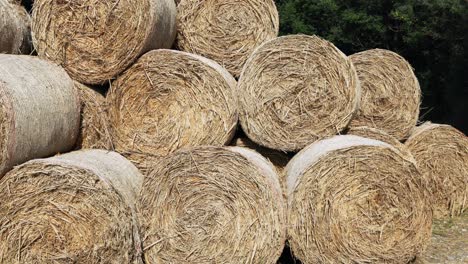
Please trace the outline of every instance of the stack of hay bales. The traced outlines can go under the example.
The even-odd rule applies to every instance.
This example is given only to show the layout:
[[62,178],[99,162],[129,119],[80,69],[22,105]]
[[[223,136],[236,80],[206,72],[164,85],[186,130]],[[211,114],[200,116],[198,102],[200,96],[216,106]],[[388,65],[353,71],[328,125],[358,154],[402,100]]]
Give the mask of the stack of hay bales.
[[146,263],[275,263],[281,254],[286,239],[285,210],[279,180],[272,164],[256,152],[240,147],[198,147],[193,149],[180,151],[166,157],[153,164],[151,172],[145,177],[140,203],[142,215],[142,234]]
[[10,0],[0,0],[0,53],[15,54],[28,54],[31,50],[31,32],[30,27],[31,19],[25,8]]
[[71,153],[56,157],[28,162],[9,172],[0,182],[0,255],[0,260],[5,263],[140,263],[141,248],[136,216],[136,200],[144,178],[132,164],[116,153],[99,150],[89,150]]
[[[402,57],[390,51],[378,49],[347,56],[331,43],[317,36],[295,35],[278,37],[279,21],[274,0],[111,0],[107,1],[85,0],[66,1],[36,0],[33,7],[32,40],[39,57],[0,54],[0,241],[0,262],[17,263],[81,262],[86,263],[276,263],[288,239],[295,256],[305,263],[406,263],[423,252],[430,240],[432,214],[455,216],[466,210],[468,187],[468,145],[466,136],[449,126],[427,125],[416,128],[421,97],[419,83],[409,63]],[[28,14],[11,0],[0,0],[0,53],[28,52]],[[83,150],[46,159],[34,160],[70,151],[74,148]]]

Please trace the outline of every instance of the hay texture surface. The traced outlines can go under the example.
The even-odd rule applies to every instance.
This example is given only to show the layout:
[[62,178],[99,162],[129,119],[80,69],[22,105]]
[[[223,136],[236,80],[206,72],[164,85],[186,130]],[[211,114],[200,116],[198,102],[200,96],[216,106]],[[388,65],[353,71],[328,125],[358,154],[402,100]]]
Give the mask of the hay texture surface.
[[132,164],[116,153],[97,150],[80,151],[42,160],[31,161],[16,168],[7,174],[0,183],[0,260],[5,263],[138,263],[138,255],[141,251],[138,234],[136,230],[135,200],[142,183],[142,176]]
[[419,115],[419,110],[421,99],[421,92],[419,83],[410,64],[403,58],[397,54],[388,50],[374,49],[355,54],[350,57],[357,70],[362,89],[361,105],[358,113],[351,123],[351,127],[364,126],[376,128],[384,131],[400,140],[406,139],[412,128],[416,125]]
[[280,181],[281,188],[284,192],[286,184],[286,179],[285,175],[283,171],[287,164],[290,160],[290,157],[286,153],[279,151],[263,147],[255,143],[249,139],[245,137],[241,137],[234,140],[232,144],[233,146],[249,148],[257,152],[261,155],[267,159],[273,164],[277,171]]
[[434,200],[433,206],[434,210],[434,217],[439,218],[445,216],[456,216],[462,214],[464,210],[468,207],[468,139],[463,133],[448,125],[426,123],[413,130],[412,134],[405,144],[414,156],[423,175],[429,180],[431,192]]
[[259,144],[270,148],[286,151],[296,151],[321,138],[337,134],[346,128],[358,106],[360,88],[355,70],[349,59],[331,43],[315,36],[297,35],[292,35],[275,39],[260,46],[252,55],[246,64],[239,81],[240,119],[243,129],[250,139]]
[[246,61],[255,48],[267,41],[277,37],[279,30],[279,19],[274,0],[220,0],[216,1],[206,0],[180,0],[178,4],[178,10],[177,19],[178,25],[177,46],[181,50],[200,55],[211,59],[223,66],[232,74],[236,77],[238,77]]
[[351,127],[347,132],[348,135],[353,135],[371,139],[379,140],[388,144],[400,151],[402,155],[406,158],[414,161],[414,158],[408,148],[394,137],[381,130],[375,128],[367,127]]
[[286,168],[288,179],[288,237],[293,254],[305,264],[312,263],[407,263],[426,248],[431,236],[432,213],[430,208],[426,183],[418,171],[415,163],[409,161],[391,146],[380,141],[354,136],[337,136],[311,144],[292,159]]
[[78,136],[80,114],[79,97],[73,86],[73,82],[63,69],[49,62],[31,56],[0,55],[0,173],[0,177],[14,166],[35,158],[40,158],[68,151],[74,146]]
[[119,74],[129,66],[142,54],[153,49],[171,47],[175,37],[176,8],[173,0],[110,0],[106,1],[86,0],[65,1],[47,0],[36,0],[34,4],[32,28],[34,45],[39,55],[62,65],[74,80],[87,84],[97,84],[105,82]]
[[237,121],[237,103],[235,93],[236,80],[226,71],[213,61],[194,55],[183,52],[170,50],[158,50],[149,52],[143,56],[114,82],[107,98],[109,103],[109,112],[113,133],[115,147],[120,152],[137,157],[142,154],[166,155],[178,149],[192,146],[205,145],[223,145],[229,143],[235,133]]
[[31,50],[31,28],[30,30],[31,19],[25,8],[8,0],[0,0],[0,53],[15,54],[28,54]]
[[279,182],[272,164],[257,153],[245,148],[233,147],[198,147],[194,149],[177,152],[153,164],[153,170],[145,179],[140,203],[142,210],[142,231],[145,238],[143,242],[146,264],[158,263],[275,263],[281,254],[285,241],[285,214]]
[[89,87],[75,81],[75,87],[78,91],[80,95],[81,107],[81,122],[80,133],[77,142],[76,148],[81,149],[102,149],[113,150],[113,145],[110,130],[110,123],[108,117],[105,97],[96,91]]

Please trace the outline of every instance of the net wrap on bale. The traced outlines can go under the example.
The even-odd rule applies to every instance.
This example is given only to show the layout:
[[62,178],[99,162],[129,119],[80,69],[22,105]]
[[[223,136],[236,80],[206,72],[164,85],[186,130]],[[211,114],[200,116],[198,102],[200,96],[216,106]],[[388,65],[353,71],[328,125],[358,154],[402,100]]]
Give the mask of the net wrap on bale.
[[102,149],[113,150],[113,145],[110,130],[110,124],[107,112],[105,97],[98,92],[87,86],[77,82],[75,82],[75,87],[78,91],[80,95],[81,107],[81,122],[80,133],[77,142],[76,149]]
[[380,129],[395,137],[399,140],[403,140],[407,138],[411,130],[417,123],[419,116],[419,110],[421,98],[421,91],[417,77],[416,77],[410,64],[401,56],[391,51],[379,49],[374,49],[355,54],[349,57],[356,68],[362,89],[361,104],[358,113],[351,123],[351,127],[366,126]]
[[381,130],[375,128],[367,127],[352,127],[347,131],[347,135],[353,135],[371,139],[379,140],[388,144],[400,151],[402,155],[406,158],[411,160],[415,162],[414,158],[408,148],[394,137]]
[[230,142],[236,130],[238,117],[237,110],[237,102],[235,94],[236,82],[234,78],[220,66],[214,62],[196,55],[172,50],[156,50],[148,53],[143,56],[113,83],[108,96],[109,114],[115,146],[118,151],[132,156],[131,159],[137,161],[146,158],[146,154],[159,155],[164,156],[178,149],[201,145],[216,145],[221,146]]
[[238,86],[240,101],[240,120],[243,129],[250,139],[259,144],[270,148],[285,151],[297,151],[318,139],[337,134],[346,128],[358,107],[360,88],[354,67],[348,58],[331,43],[316,36],[292,35],[275,39],[265,43],[254,52],[247,62],[240,77]]
[[440,218],[446,216],[457,216],[462,214],[468,206],[468,138],[461,132],[449,125],[435,124],[428,122],[412,130],[411,135],[405,144],[414,156],[422,173],[426,177],[430,184],[431,192],[434,200],[433,207],[435,217]]
[[8,0],[0,0],[0,53],[17,54],[28,54],[31,50],[31,31],[30,27],[31,19],[25,8],[15,3]]
[[97,263],[141,263],[141,246],[137,225],[135,201],[142,184],[143,177],[133,165],[117,153],[100,150],[88,150],[75,152],[47,159],[29,161],[8,173],[0,182],[0,260],[4,263]]
[[176,8],[173,0],[109,0],[105,1],[87,0],[64,1],[48,0],[36,0],[34,4],[32,27],[34,45],[39,55],[62,65],[74,80],[87,84],[98,84],[103,83],[115,77],[127,68],[142,54],[150,50],[160,48],[170,48],[175,38],[176,30],[175,26]]
[[432,216],[427,188],[427,184],[421,176],[414,163],[406,159],[395,149],[389,145],[380,141],[354,136],[338,136],[315,142],[296,155],[286,168],[288,189],[288,237],[292,251],[304,264],[313,263],[407,263],[424,250],[430,240]]
[[146,264],[165,262],[186,263],[275,263],[281,254],[286,238],[285,229],[285,209],[278,178],[272,164],[257,153],[246,148],[232,147],[198,147],[194,149],[179,151],[153,164],[153,169],[145,178],[140,204],[142,213],[142,236],[146,237],[143,242]]
[[79,132],[80,108],[79,97],[73,86],[73,82],[63,69],[49,62],[30,56],[0,55],[0,163],[0,177],[14,166],[31,159],[44,157],[69,150],[74,146]]
[[238,77],[246,61],[255,48],[264,42],[277,37],[279,30],[279,19],[274,0],[220,0],[216,1],[206,0],[182,0],[178,2],[178,11],[177,18],[178,26],[177,45],[179,49],[188,52],[201,55],[217,62],[224,67],[232,74],[236,77]]

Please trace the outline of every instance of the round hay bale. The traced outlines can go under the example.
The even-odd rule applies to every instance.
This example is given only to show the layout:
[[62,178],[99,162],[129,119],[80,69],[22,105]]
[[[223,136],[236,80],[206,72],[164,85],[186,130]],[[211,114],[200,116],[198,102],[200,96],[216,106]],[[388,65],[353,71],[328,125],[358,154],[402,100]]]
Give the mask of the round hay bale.
[[255,143],[249,139],[245,137],[240,137],[235,140],[232,145],[235,146],[248,148],[254,150],[266,158],[273,164],[277,171],[282,189],[284,194],[286,189],[286,177],[283,170],[286,166],[290,160],[290,157],[286,153],[279,151],[263,147]]
[[110,130],[110,125],[107,112],[105,97],[96,91],[89,87],[75,81],[75,86],[80,95],[81,107],[81,123],[80,132],[76,146],[77,149],[102,149],[113,150],[113,145]]
[[115,147],[121,153],[127,154],[134,162],[140,154],[144,156],[140,159],[146,159],[147,154],[164,156],[181,148],[202,145],[223,145],[230,142],[236,130],[238,115],[237,117],[236,83],[235,79],[219,65],[202,57],[183,52],[171,50],[155,50],[144,55],[130,68],[126,71],[113,83],[107,98],[109,105],[109,115],[111,122]]
[[406,158],[411,160],[415,162],[414,158],[408,148],[394,137],[381,130],[375,128],[367,127],[351,127],[347,132],[348,135],[353,135],[371,139],[379,140],[388,144],[400,151],[402,155]]
[[32,44],[31,41],[30,17],[25,8],[7,0],[0,0],[0,53],[17,54],[26,54],[30,52]]
[[177,18],[178,27],[177,42],[177,47],[181,50],[204,56],[217,62],[224,67],[234,76],[238,77],[246,61],[255,48],[264,42],[272,39],[278,36],[279,28],[279,19],[274,0],[221,0],[217,1],[201,0],[180,0],[177,7],[178,11]]
[[29,161],[9,172],[0,182],[0,259],[5,263],[137,263],[141,254],[135,209],[136,196],[141,188],[143,177],[133,165],[117,153],[100,150],[90,150],[71,153],[47,159]]
[[286,239],[284,203],[278,179],[272,164],[256,152],[245,148],[233,147],[198,147],[191,150],[179,151],[153,163],[153,169],[145,178],[140,203],[142,215],[141,219],[144,253],[146,263],[275,263],[281,254]]
[[87,84],[101,84],[113,78],[122,72],[136,60],[139,56],[152,49],[171,47],[175,38],[176,30],[175,26],[176,12],[176,7],[173,0],[110,0],[106,1],[86,0],[65,1],[47,0],[35,0],[33,12],[32,27],[34,45],[39,55],[62,65],[74,80]]
[[366,126],[380,129],[395,137],[401,141],[407,138],[411,130],[417,123],[419,116],[419,109],[421,101],[421,91],[417,77],[416,77],[410,64],[401,56],[391,51],[379,49],[374,49],[355,54],[349,57],[356,68],[362,88],[361,104],[360,109],[351,123],[351,127]]
[[275,39],[260,46],[252,55],[247,62],[239,80],[240,120],[243,129],[250,139],[259,144],[270,148],[285,151],[298,151],[312,142],[324,137],[335,135],[346,128],[358,106],[360,89],[356,73],[350,60],[331,43],[316,36],[292,35]]
[[435,124],[428,122],[414,129],[411,135],[405,144],[408,148],[415,158],[422,173],[426,177],[430,184],[431,193],[434,199],[433,208],[435,217],[440,218],[446,216],[457,216],[463,213],[468,207],[468,138],[461,132],[451,126],[447,125]]
[[74,88],[72,81],[63,69],[49,62],[30,56],[0,55],[0,177],[14,166],[35,158],[40,158],[69,151],[75,144],[78,136],[80,117],[80,106],[79,97]]
[[310,145],[294,157],[286,168],[288,189],[288,233],[289,243],[293,252],[304,264],[313,263],[407,263],[424,250],[429,242],[431,235],[432,214],[428,198],[427,185],[414,163],[406,159],[394,148],[384,142],[355,136],[336,136]]

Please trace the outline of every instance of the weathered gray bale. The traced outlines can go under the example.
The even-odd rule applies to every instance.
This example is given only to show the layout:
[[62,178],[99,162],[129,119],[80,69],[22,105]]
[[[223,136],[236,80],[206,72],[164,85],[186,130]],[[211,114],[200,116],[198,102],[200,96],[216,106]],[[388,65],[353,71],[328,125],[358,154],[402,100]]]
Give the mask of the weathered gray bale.
[[35,158],[40,158],[68,151],[74,146],[79,132],[80,110],[79,98],[72,81],[63,69],[49,62],[30,56],[4,55],[0,56],[0,177],[14,166]]
[[28,54],[31,50],[31,32],[30,27],[31,19],[25,8],[10,0],[0,0],[0,53],[15,54]]

